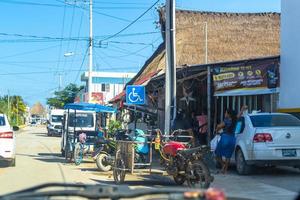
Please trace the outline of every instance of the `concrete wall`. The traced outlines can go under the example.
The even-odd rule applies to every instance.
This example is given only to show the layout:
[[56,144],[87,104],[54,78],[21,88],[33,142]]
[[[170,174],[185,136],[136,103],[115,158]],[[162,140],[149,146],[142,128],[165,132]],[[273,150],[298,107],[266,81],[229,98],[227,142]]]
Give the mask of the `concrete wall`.
[[300,109],[300,0],[281,0],[282,7],[281,24],[281,65],[280,70],[281,76],[279,104],[280,109]]

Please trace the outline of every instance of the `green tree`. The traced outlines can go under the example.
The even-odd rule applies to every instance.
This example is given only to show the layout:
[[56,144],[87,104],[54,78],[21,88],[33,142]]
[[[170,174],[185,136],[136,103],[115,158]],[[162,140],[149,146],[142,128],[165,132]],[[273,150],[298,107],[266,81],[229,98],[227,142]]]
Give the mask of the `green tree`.
[[65,104],[69,103],[73,103],[79,91],[83,89],[83,86],[79,86],[79,87],[75,84],[70,84],[63,89],[64,90],[58,91],[57,91],[54,93],[55,97],[49,98],[47,100],[47,104],[50,106],[57,108],[63,108]]
[[[13,125],[20,125],[24,124],[25,120],[26,110],[26,105],[24,102],[23,98],[20,96],[10,96],[8,102],[8,96],[6,95],[7,96],[0,97],[0,113],[4,113],[8,115],[8,118],[12,126]],[[8,104],[9,101],[9,106]]]
[[116,131],[121,129],[122,127],[122,123],[119,121],[115,120],[111,120],[109,121],[108,130],[108,134],[112,137],[114,137],[114,135],[116,132]]

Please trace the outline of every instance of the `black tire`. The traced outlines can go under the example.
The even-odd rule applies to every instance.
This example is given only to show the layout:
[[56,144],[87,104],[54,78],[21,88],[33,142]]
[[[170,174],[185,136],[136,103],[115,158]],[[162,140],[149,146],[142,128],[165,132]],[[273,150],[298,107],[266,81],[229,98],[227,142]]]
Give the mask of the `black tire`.
[[105,162],[105,159],[109,158],[108,157],[108,155],[104,153],[100,153],[96,158],[96,164],[99,170],[105,172],[110,171],[112,167],[109,163]]
[[239,175],[249,175],[252,171],[253,166],[252,168],[252,166],[247,164],[244,157],[243,153],[241,149],[237,149],[235,156],[236,166],[236,170]]
[[73,155],[72,150],[71,152],[69,145],[71,144],[67,144],[65,148],[65,158],[66,162],[71,162],[73,157]]
[[80,165],[83,159],[83,150],[80,143],[76,143],[74,149],[73,157],[75,165]]
[[210,184],[213,180],[213,179],[207,166],[203,161],[197,161],[193,163],[192,163],[190,167],[188,167],[187,175],[188,175],[186,180],[189,187],[194,188],[202,189],[206,189],[209,188]]
[[116,157],[115,163],[113,171],[113,175],[115,183],[118,184],[122,184],[124,182],[126,174],[126,170],[125,163],[120,154],[117,154]]
[[62,148],[61,150],[61,156],[64,157],[65,157],[65,152]]
[[173,178],[174,180],[177,185],[183,185],[186,180],[186,179],[184,175],[179,174],[175,176],[173,176]]
[[15,158],[11,160],[9,166],[14,167],[16,166],[16,158]]

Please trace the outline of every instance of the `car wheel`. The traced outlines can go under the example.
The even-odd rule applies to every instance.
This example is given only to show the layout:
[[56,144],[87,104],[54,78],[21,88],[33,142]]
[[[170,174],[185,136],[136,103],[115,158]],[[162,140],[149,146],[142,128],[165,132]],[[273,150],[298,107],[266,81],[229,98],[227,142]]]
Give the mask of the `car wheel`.
[[14,158],[10,163],[11,168],[12,167],[15,167],[16,165],[16,158]]
[[65,152],[62,148],[61,150],[61,156],[64,157],[65,157]]
[[246,175],[250,174],[252,170],[252,166],[247,164],[244,157],[243,153],[241,149],[238,149],[236,153],[235,159],[236,163],[236,169],[238,174],[242,175]]

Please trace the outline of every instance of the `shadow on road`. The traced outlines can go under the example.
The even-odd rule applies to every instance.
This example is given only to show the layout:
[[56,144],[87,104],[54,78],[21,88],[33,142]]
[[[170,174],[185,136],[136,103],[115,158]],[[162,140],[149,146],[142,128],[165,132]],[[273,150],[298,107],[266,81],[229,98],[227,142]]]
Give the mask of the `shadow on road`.
[[[164,176],[158,177],[156,177],[152,175],[142,175],[138,176],[133,177],[136,179],[138,179],[137,178],[141,180],[126,180],[126,177],[123,185],[134,186],[142,186],[140,185],[151,187],[172,187],[177,186],[178,188],[178,185],[168,177],[162,177]],[[115,180],[104,180],[90,179],[101,184],[110,185],[116,185],[114,181]],[[132,175],[129,176],[132,176],[127,179],[133,179]],[[183,187],[185,186],[181,186],[179,187]]]
[[61,153],[38,153],[39,156],[48,156],[61,157]]
[[91,172],[100,172],[96,167],[94,168],[79,168],[80,171],[88,172],[86,171]]
[[63,158],[34,158],[37,160],[49,163],[66,163],[65,159]]

